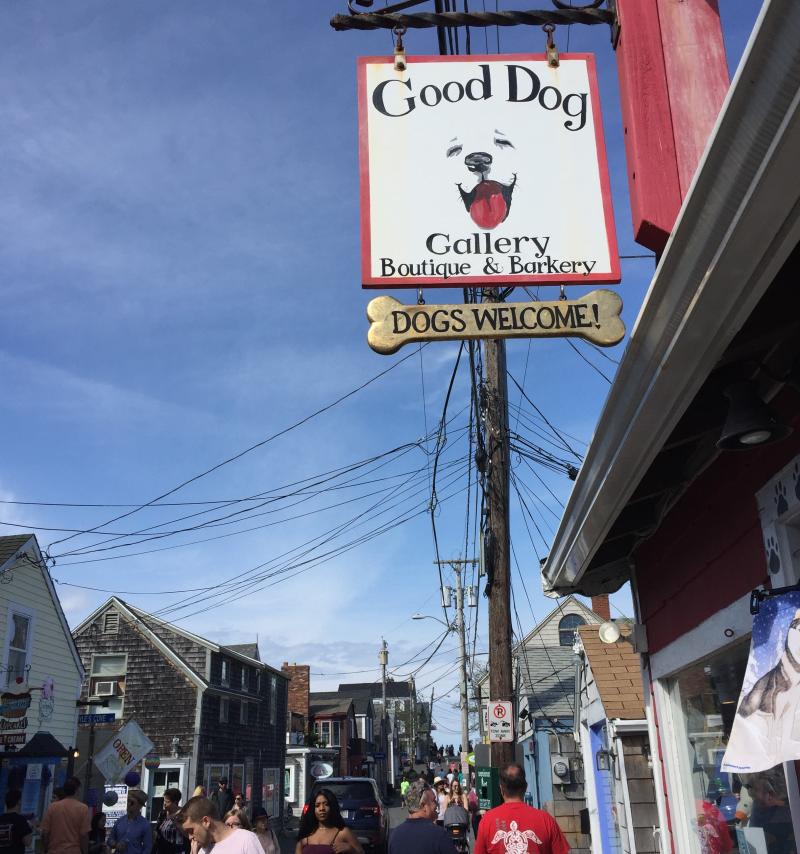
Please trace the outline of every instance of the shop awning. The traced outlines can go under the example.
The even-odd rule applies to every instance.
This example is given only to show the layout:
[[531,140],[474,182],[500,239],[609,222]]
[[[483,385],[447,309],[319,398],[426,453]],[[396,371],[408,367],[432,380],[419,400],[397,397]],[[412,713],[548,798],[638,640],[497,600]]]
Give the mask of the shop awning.
[[614,592],[629,578],[631,554],[638,543],[652,533],[675,500],[718,453],[716,446],[727,409],[723,388],[733,378],[749,378],[747,372],[766,365],[771,382],[761,393],[772,399],[786,382],[798,383],[800,289],[787,273],[800,238],[800,183],[797,179],[797,154],[800,143],[800,4],[765,4],[641,310],[543,570],[543,586],[550,594]]
[[36,733],[24,747],[12,754],[7,754],[13,757],[36,758],[63,758],[68,756],[69,751],[53,736],[48,732],[41,731]]

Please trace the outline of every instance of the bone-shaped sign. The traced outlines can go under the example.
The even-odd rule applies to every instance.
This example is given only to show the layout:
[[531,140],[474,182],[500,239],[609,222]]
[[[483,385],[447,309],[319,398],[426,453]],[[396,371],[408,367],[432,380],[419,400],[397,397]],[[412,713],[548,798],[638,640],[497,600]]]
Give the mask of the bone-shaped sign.
[[379,354],[392,354],[406,343],[439,340],[447,340],[552,337],[580,337],[602,346],[613,346],[624,338],[625,328],[620,316],[623,301],[615,292],[602,289],[593,291],[576,300],[537,301],[517,303],[481,303],[454,305],[404,305],[390,296],[380,296],[370,301],[367,307],[367,317],[371,324],[368,334],[368,345]]

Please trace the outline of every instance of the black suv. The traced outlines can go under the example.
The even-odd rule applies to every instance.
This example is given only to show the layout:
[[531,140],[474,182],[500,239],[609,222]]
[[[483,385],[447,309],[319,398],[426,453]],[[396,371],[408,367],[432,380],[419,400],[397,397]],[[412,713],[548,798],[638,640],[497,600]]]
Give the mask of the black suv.
[[361,777],[330,777],[317,780],[313,784],[310,798],[304,809],[312,808],[307,804],[313,804],[320,789],[328,789],[337,797],[343,820],[365,849],[369,849],[376,854],[386,854],[389,829],[388,810],[380,797],[377,785],[374,779]]

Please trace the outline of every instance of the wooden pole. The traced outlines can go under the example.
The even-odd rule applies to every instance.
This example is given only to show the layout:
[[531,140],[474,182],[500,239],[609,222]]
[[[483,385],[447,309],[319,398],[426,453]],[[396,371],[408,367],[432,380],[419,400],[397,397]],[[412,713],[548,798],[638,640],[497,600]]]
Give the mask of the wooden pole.
[[[489,678],[490,700],[513,700],[511,657],[510,579],[508,408],[505,341],[492,339],[485,342],[487,405],[486,413],[487,469],[488,525],[492,535],[493,544],[491,566],[486,568],[491,574],[488,614],[489,630]],[[512,743],[491,743],[491,762],[493,767],[499,767],[514,760],[514,747]]]

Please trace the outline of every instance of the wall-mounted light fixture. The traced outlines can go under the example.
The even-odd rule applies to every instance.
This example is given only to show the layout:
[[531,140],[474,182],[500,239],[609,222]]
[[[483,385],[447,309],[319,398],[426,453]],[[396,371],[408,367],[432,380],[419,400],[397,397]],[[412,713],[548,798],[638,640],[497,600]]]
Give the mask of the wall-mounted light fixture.
[[602,749],[597,751],[595,756],[596,764],[596,768],[598,772],[607,771],[611,771],[612,751]]
[[725,390],[725,396],[730,400],[728,414],[720,438],[716,443],[718,448],[728,450],[741,450],[783,439],[791,433],[791,428],[777,419],[770,409],[759,396],[754,383],[750,381],[731,383]]

